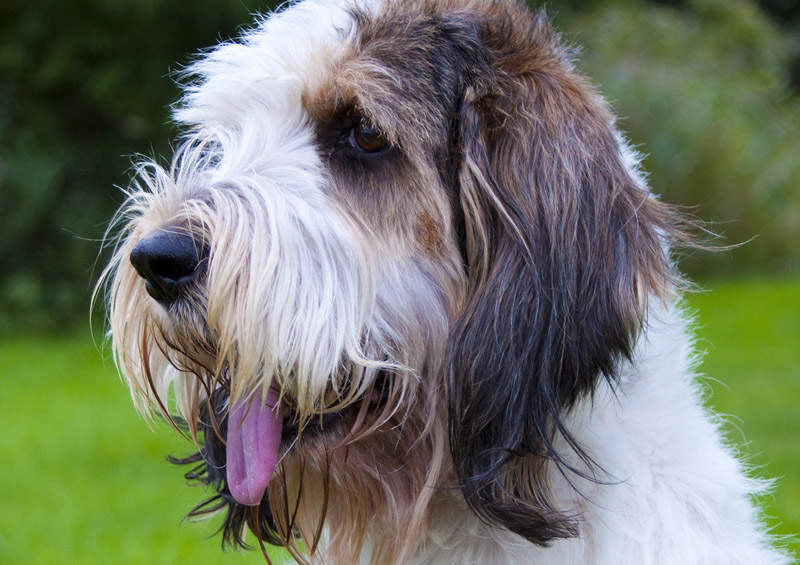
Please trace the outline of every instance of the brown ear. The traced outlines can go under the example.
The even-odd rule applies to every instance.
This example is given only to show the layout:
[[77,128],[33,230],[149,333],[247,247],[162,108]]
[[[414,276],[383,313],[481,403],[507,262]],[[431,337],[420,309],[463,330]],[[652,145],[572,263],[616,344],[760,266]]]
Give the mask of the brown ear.
[[673,212],[637,184],[625,167],[611,116],[602,100],[575,70],[544,17],[521,12],[485,23],[480,33],[494,66],[492,83],[467,87],[460,111],[460,129],[463,152],[459,179],[470,287],[467,303],[451,334],[449,348],[448,391],[451,450],[463,495],[480,518],[504,526],[538,544],[576,534],[575,524],[555,508],[549,498],[545,462],[568,466],[553,445],[558,433],[579,453],[583,453],[562,423],[565,412],[601,378],[614,379],[620,359],[629,358],[650,297],[664,295],[675,283],[667,252],[668,238],[681,235]]

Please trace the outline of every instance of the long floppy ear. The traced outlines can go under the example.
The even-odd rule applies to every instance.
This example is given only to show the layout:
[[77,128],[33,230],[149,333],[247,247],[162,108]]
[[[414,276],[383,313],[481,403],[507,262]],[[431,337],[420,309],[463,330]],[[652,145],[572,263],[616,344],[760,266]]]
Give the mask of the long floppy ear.
[[520,14],[484,24],[481,38],[494,63],[492,79],[466,88],[460,112],[461,165],[459,175],[460,198],[464,216],[469,291],[466,304],[451,333],[448,356],[448,393],[451,449],[461,489],[469,505],[483,520],[506,527],[537,544],[576,534],[576,524],[553,506],[548,494],[547,462],[568,466],[553,446],[556,435],[562,436],[576,453],[583,454],[563,424],[564,413],[602,378],[613,379],[620,360],[629,357],[650,297],[667,295],[675,282],[666,249],[670,237],[683,238],[676,215],[637,184],[625,167],[612,117],[602,100],[576,71],[543,15]]

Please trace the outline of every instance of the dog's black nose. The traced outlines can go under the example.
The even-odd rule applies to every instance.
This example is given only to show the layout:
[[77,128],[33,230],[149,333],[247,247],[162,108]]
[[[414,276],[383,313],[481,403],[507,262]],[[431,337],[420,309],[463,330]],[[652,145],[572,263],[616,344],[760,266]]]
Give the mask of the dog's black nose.
[[139,241],[130,254],[130,261],[140,276],[146,280],[146,290],[155,300],[166,306],[177,300],[180,291],[197,276],[203,257],[202,247],[188,234],[177,231],[162,230],[150,234]]

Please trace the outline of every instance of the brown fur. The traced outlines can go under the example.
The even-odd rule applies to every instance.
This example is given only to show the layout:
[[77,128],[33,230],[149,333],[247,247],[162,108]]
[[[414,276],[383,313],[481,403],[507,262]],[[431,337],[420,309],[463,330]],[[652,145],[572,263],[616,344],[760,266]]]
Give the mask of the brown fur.
[[[506,527],[539,544],[576,534],[577,524],[552,504],[547,473],[551,462],[570,473],[553,446],[558,434],[580,454],[560,419],[602,377],[613,379],[616,362],[629,354],[649,297],[666,297],[678,282],[663,247],[665,240],[687,241],[676,213],[637,186],[623,166],[610,110],[572,64],[573,53],[562,45],[544,18],[509,0],[416,0],[391,2],[376,16],[356,11],[357,30],[321,84],[303,95],[337,210],[377,249],[376,279],[388,265],[414,266],[440,293],[447,319],[437,324],[427,320],[425,311],[405,311],[394,329],[400,338],[370,355],[408,369],[372,383],[363,397],[355,398],[360,381],[342,366],[344,384],[315,401],[318,414],[299,418],[297,443],[289,448],[267,490],[276,535],[299,560],[339,565],[357,563],[366,542],[372,544],[372,565],[401,562],[415,552],[423,540],[433,503],[442,490],[460,488],[473,510],[487,522]],[[195,318],[208,307],[200,293],[182,318],[189,330],[168,330],[155,322],[126,330],[140,332],[140,362],[122,365],[149,374],[152,355],[186,371],[182,383],[193,415],[215,391],[259,385],[234,383],[237,344],[216,343],[205,321]],[[393,147],[379,156],[351,156],[340,133],[357,120],[367,120],[385,133]],[[314,417],[341,409],[341,420],[313,434],[303,432]],[[121,281],[116,310],[128,311],[137,280]],[[167,411],[151,378],[147,396]],[[282,406],[290,411],[293,399],[287,392]],[[190,434],[197,437],[197,421],[190,421]],[[300,554],[301,539],[309,555]]]

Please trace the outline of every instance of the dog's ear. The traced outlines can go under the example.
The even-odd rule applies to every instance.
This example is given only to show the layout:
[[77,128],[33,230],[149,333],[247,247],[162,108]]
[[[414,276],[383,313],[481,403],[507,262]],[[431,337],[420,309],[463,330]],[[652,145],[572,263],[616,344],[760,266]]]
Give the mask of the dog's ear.
[[461,157],[458,177],[469,283],[467,301],[451,332],[448,354],[448,394],[451,449],[460,486],[468,503],[483,520],[504,526],[537,544],[576,534],[575,523],[553,506],[548,494],[548,470],[570,466],[555,448],[557,435],[576,453],[590,462],[564,426],[563,419],[570,407],[604,378],[613,380],[619,360],[629,357],[649,298],[666,295],[675,281],[666,248],[670,236],[681,236],[671,209],[651,196],[626,167],[611,115],[601,99],[577,72],[542,14],[520,27],[519,21],[489,22],[480,33],[493,62],[491,77],[466,86],[459,113]]

